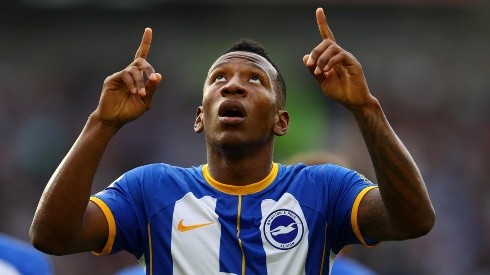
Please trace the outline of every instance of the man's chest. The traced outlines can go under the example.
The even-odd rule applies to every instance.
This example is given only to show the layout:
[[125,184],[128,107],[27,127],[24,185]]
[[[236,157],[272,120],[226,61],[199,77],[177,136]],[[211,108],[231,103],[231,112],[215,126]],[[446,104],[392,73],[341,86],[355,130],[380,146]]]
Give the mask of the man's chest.
[[[307,218],[311,213],[306,215],[298,200],[293,194],[286,193],[274,198],[260,198],[249,196],[222,196],[217,198],[210,196],[205,196],[198,198],[193,193],[188,193],[180,199],[176,201],[172,211],[167,211],[155,216],[151,224],[166,223],[171,222],[171,232],[163,233],[157,238],[169,238],[165,241],[170,244],[174,274],[220,274],[251,274],[267,274],[267,270],[273,270],[277,273],[304,274],[304,266],[310,244],[308,240],[309,228],[312,224]],[[155,234],[157,229],[153,229],[151,234]]]

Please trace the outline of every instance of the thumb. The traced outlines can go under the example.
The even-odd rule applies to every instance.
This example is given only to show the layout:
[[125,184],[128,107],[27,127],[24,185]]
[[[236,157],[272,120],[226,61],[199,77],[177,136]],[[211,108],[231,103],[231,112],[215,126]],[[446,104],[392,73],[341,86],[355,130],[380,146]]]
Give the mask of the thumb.
[[309,60],[310,56],[308,55],[304,55],[302,60],[304,64],[315,78],[320,85],[324,81],[326,76],[324,72],[323,72],[317,67],[315,63],[310,64],[309,65],[307,61]]
[[163,77],[160,73],[153,73],[148,79],[145,86],[146,96],[143,97],[143,101],[147,104],[147,109],[149,109],[151,104],[151,100],[157,88]]
[[310,56],[310,55],[306,54],[308,55],[304,55],[302,60],[304,64],[313,75],[316,67],[316,64],[315,63],[311,64],[308,64],[307,61],[309,60]]
[[148,77],[147,82],[145,86],[145,90],[150,93],[153,94],[153,92],[154,92],[161,81],[163,77],[162,76],[160,73],[155,73],[151,75]]
[[302,60],[305,65],[307,65],[307,60],[309,59],[309,55],[307,54],[308,55],[304,55]]

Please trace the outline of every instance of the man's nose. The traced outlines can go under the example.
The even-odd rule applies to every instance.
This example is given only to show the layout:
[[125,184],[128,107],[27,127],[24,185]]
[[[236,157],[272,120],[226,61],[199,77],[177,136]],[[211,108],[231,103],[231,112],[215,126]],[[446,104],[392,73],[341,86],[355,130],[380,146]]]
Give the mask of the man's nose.
[[224,96],[234,95],[234,94],[242,96],[246,96],[247,94],[246,88],[244,86],[241,82],[240,78],[238,77],[234,77],[228,81],[221,89],[221,95]]

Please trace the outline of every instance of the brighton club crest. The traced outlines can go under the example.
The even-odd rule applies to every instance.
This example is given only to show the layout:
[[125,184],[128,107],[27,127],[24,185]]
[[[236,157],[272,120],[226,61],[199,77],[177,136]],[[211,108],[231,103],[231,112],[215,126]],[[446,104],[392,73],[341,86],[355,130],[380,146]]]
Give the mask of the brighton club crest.
[[280,209],[275,211],[268,215],[265,221],[263,226],[263,230],[265,237],[270,244],[276,248],[283,250],[287,250],[295,247],[301,240],[303,236],[304,232],[304,228],[303,223],[299,216],[291,210],[284,209]]

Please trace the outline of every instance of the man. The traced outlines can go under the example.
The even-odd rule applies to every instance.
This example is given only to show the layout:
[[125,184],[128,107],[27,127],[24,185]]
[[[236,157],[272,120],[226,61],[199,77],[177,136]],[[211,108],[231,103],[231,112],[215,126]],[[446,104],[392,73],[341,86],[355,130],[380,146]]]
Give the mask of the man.
[[284,135],[288,130],[289,116],[285,109],[285,86],[280,73],[260,45],[245,41],[235,45],[211,66],[204,84],[202,105],[197,110],[194,131],[206,135],[207,164],[197,167],[184,168],[163,164],[155,164],[137,168],[126,173],[103,191],[90,198],[92,182],[101,158],[109,141],[124,124],[137,118],[150,108],[152,97],[162,78],[147,61],[152,35],[151,29],[146,29],[134,61],[125,69],[110,76],[105,80],[98,107],[90,116],[79,137],[50,180],[42,196],[30,230],[32,242],[39,250],[58,255],[87,251],[105,254],[127,249],[145,264],[147,274],[328,274],[333,257],[344,245],[358,242],[369,246],[384,240],[399,240],[421,236],[429,232],[433,225],[435,215],[422,178],[416,165],[389,125],[377,100],[370,94],[361,66],[353,56],[336,44],[322,9],[317,9],[316,14],[319,29],[323,40],[303,60],[326,96],[343,104],[355,118],[371,155],[379,186],[373,184],[356,172],[334,165],[307,166],[303,165],[285,166],[273,162],[274,137]]

